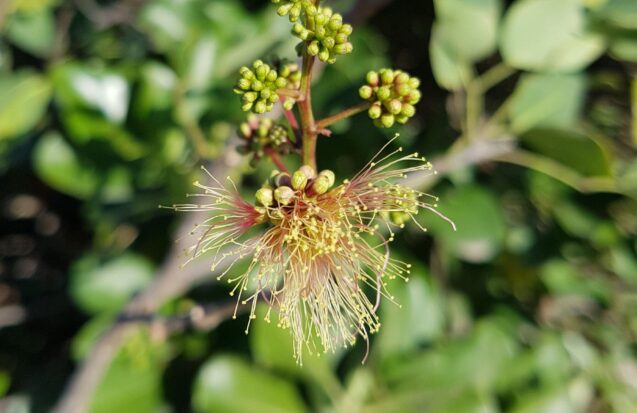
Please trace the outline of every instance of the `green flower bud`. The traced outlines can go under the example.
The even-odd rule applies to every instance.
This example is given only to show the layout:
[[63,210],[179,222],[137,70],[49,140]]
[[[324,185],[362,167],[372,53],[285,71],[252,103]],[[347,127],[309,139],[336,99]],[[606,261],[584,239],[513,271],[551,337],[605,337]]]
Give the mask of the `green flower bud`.
[[320,52],[319,42],[317,41],[312,41],[307,47],[308,54],[315,56]]
[[329,186],[330,188],[334,185],[335,181],[335,175],[333,171],[329,170],[324,170],[319,173],[319,176],[324,176],[328,178]]
[[240,78],[238,82],[238,87],[243,90],[249,90],[251,86],[251,81],[247,79],[243,78]]
[[279,204],[283,206],[287,206],[292,202],[295,197],[295,192],[290,187],[286,186],[282,186],[277,188],[274,192],[274,197]]
[[245,103],[241,106],[242,110],[246,112],[251,110],[253,106],[253,103],[247,102],[249,103]]
[[335,45],[336,43],[334,38],[332,37],[325,37],[322,42],[324,46],[328,49],[332,49]]
[[413,89],[418,89],[420,86],[420,81],[418,78],[414,77],[413,77],[409,79],[409,86]]
[[318,55],[319,59],[320,60],[324,62],[328,61],[330,57],[330,53],[328,49],[325,48],[321,49],[321,50]]
[[248,102],[251,103],[257,100],[258,96],[258,94],[254,92],[248,92],[244,94],[243,95],[242,99],[244,102]]
[[351,53],[353,51],[353,47],[352,43],[348,42],[345,43],[336,45],[333,50],[335,54],[343,55]]
[[412,90],[412,92],[405,98],[407,98],[407,102],[413,105],[417,104],[420,100],[421,98],[421,94],[419,90]]
[[394,75],[393,71],[389,69],[384,69],[386,70],[381,71],[381,80],[383,84],[388,85],[392,84],[394,81]]
[[394,125],[395,119],[395,117],[391,114],[385,114],[380,118],[382,126],[386,128],[390,128]]
[[398,85],[395,88],[396,91],[399,96],[405,96],[409,94],[412,90],[410,86],[406,83],[402,83]]
[[321,195],[325,193],[329,190],[331,186],[329,181],[329,177],[323,175],[319,175],[311,184],[309,189],[307,193],[311,196]]
[[367,100],[371,98],[373,94],[373,90],[371,86],[367,85],[363,85],[359,90],[359,94],[361,98]]
[[416,110],[414,106],[408,103],[406,103],[402,105],[402,107],[401,114],[409,118],[414,116],[416,112]]
[[408,121],[409,119],[410,118],[402,114],[395,117],[396,122],[400,124],[406,124]]
[[373,86],[377,86],[379,83],[380,79],[378,73],[374,71],[371,71],[367,73],[366,79],[369,85]]
[[349,24],[343,24],[340,29],[340,33],[347,35],[347,36],[351,35],[353,31],[353,27]]
[[307,176],[301,171],[297,170],[292,176],[292,188],[296,190],[302,190],[306,187],[308,180]]
[[261,188],[256,192],[256,196],[255,197],[258,203],[263,206],[265,207],[269,207],[273,204],[274,196],[272,189],[268,188]]
[[385,106],[386,108],[389,112],[390,113],[394,115],[401,113],[402,107],[402,106],[401,102],[397,99],[391,99],[393,100],[386,101]]
[[380,105],[378,104],[374,104],[369,108],[368,113],[369,117],[372,119],[378,119],[381,117],[382,113],[382,109]]
[[390,98],[391,96],[391,89],[387,86],[383,86],[379,88],[377,92],[377,96],[379,100],[384,101]]
[[262,100],[260,100],[254,104],[254,112],[260,114],[265,113],[267,110],[267,104]]
[[408,83],[410,79],[409,75],[407,73],[400,71],[396,71],[396,73],[394,81],[397,85],[402,84]]
[[245,138],[250,138],[252,134],[252,129],[249,124],[244,122],[240,126],[240,134]]

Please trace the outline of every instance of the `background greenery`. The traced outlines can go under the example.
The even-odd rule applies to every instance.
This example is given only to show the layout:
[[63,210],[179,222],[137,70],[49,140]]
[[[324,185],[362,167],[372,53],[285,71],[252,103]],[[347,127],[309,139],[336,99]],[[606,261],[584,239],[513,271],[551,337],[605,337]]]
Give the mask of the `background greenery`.
[[[422,78],[424,98],[415,120],[404,128],[379,132],[365,116],[336,125],[334,137],[319,142],[319,164],[345,177],[355,172],[398,129],[401,143],[430,156],[441,171],[439,181],[419,180],[417,184],[441,197],[440,208],[457,223],[458,233],[429,216],[430,237],[408,229],[397,240],[394,251],[415,265],[410,283],[394,282],[393,291],[402,308],[386,303],[381,307],[383,328],[373,340],[369,362],[361,366],[364,344],[344,353],[306,360],[304,369],[294,365],[288,334],[258,321],[246,337],[244,316],[210,331],[186,330],[158,338],[141,326],[129,332],[92,399],[90,412],[345,412],[518,413],[637,412],[637,3],[633,0],[520,0],[328,1],[355,22],[355,53],[324,70],[314,91],[317,112],[326,116],[354,103],[367,70],[392,65]],[[267,0],[132,0],[112,1],[10,0],[0,3],[0,391],[0,411],[45,412],[52,408],[73,372],[132,295],[150,285],[172,245],[181,217],[156,207],[182,201],[203,162],[214,166],[243,115],[232,89],[237,67],[264,56],[295,57],[287,19],[277,17]],[[227,290],[211,276],[160,307],[164,317],[182,314],[196,304],[227,302]],[[245,184],[249,188],[272,167],[265,162]],[[251,169],[235,159],[237,174]]]

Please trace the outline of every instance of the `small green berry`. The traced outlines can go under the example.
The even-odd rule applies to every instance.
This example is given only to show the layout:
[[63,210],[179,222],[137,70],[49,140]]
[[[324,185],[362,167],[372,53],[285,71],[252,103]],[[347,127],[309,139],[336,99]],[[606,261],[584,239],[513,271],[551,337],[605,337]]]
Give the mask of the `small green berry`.
[[387,128],[391,128],[394,125],[395,119],[394,115],[390,114],[385,114],[380,118],[382,123],[383,127]]
[[371,98],[373,94],[373,90],[371,86],[367,85],[363,85],[359,90],[359,94],[362,99],[367,100]]

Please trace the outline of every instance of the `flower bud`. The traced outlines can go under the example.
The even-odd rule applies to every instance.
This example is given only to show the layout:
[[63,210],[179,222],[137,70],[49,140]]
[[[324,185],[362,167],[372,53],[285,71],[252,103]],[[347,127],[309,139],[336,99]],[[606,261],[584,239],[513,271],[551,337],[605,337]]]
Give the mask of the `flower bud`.
[[249,90],[251,86],[251,81],[245,78],[241,78],[238,82],[238,87],[243,90]]
[[248,102],[251,103],[257,100],[258,95],[257,94],[257,93],[252,92],[248,92],[244,94],[243,95],[242,99],[244,102]]
[[309,196],[321,195],[327,192],[330,188],[329,177],[323,175],[319,175],[311,184],[307,192]]
[[395,121],[395,117],[391,114],[385,114],[380,118],[382,126],[386,128],[389,128],[393,126]]
[[403,96],[405,96],[409,94],[412,90],[412,89],[409,85],[405,83],[401,83],[395,87],[395,89],[398,95]]
[[307,176],[302,172],[302,171],[298,170],[292,175],[291,184],[293,189],[298,190],[302,190],[306,187],[308,180]]
[[253,103],[247,102],[249,103],[246,103],[241,106],[242,110],[246,112],[251,110],[253,106]]
[[380,79],[378,73],[374,71],[371,71],[367,73],[366,79],[369,85],[373,86],[377,86],[379,83]]
[[330,53],[328,49],[324,48],[319,52],[318,56],[320,61],[327,62],[330,58]]
[[287,97],[284,102],[283,105],[285,110],[292,110],[296,101],[293,98]]
[[412,91],[407,97],[408,104],[409,103],[413,105],[417,104],[420,100],[421,98],[421,94],[419,90],[412,90]]
[[286,186],[282,186],[277,188],[274,192],[274,197],[279,204],[283,206],[289,205],[295,197],[295,193],[290,187]]
[[272,181],[273,187],[291,186],[291,179],[290,175],[284,172],[282,172],[273,177]]
[[409,82],[410,78],[410,76],[406,73],[401,71],[397,71],[394,81],[397,85],[401,84],[405,84]]
[[401,113],[402,107],[402,106],[401,102],[397,99],[391,99],[393,100],[386,101],[385,106],[387,108],[388,112],[394,115]]
[[264,207],[268,207],[272,205],[273,203],[273,193],[272,189],[268,188],[261,188],[256,192],[256,196],[255,197],[258,203]]
[[414,116],[416,112],[416,110],[414,106],[408,103],[406,103],[402,105],[402,107],[401,114],[409,118]]
[[377,94],[378,99],[382,101],[389,99],[391,96],[391,89],[387,86],[383,86],[378,89]]
[[303,173],[307,178],[308,180],[313,179],[316,177],[316,173],[312,167],[308,165],[303,165],[297,170]]
[[361,98],[367,100],[371,98],[373,94],[373,90],[371,86],[367,85],[363,85],[359,90],[359,94]]
[[394,75],[393,71],[389,69],[384,69],[386,70],[381,71],[381,80],[383,84],[388,85],[392,84],[394,81]]
[[319,53],[320,50],[318,41],[312,41],[307,47],[308,54],[315,56]]
[[267,110],[267,104],[262,100],[260,100],[254,104],[254,112],[257,113],[261,114],[266,112]]
[[244,122],[240,126],[240,133],[242,137],[246,138],[250,138],[252,134],[252,129],[249,124]]
[[374,104],[369,108],[368,113],[369,117],[372,119],[379,119],[382,114],[382,109],[380,105],[378,104]]
[[335,181],[335,175],[333,171],[329,170],[324,170],[319,173],[319,176],[324,176],[328,178],[329,186],[330,188],[334,185]]
[[409,86],[413,89],[418,89],[420,86],[420,81],[418,78],[414,77],[413,77],[409,79]]

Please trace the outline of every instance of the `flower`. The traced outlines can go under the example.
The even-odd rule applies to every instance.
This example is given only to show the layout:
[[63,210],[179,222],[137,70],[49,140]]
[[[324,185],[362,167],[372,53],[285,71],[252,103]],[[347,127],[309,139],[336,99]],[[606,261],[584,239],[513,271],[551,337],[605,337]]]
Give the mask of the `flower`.
[[[396,229],[404,226],[409,219],[425,231],[414,218],[422,210],[431,211],[448,220],[437,211],[434,197],[396,183],[411,171],[432,170],[432,165],[416,153],[403,155],[400,148],[384,157],[381,152],[351,179],[335,187],[334,173],[328,170],[317,173],[309,166],[303,166],[291,175],[277,170],[256,194],[256,205],[248,203],[241,197],[233,183],[229,188],[211,176],[214,185],[194,184],[203,191],[196,196],[208,201],[195,204],[174,205],[177,211],[204,210],[212,215],[198,227],[198,242],[189,249],[190,260],[211,252],[213,272],[223,260],[230,264],[218,277],[233,285],[230,295],[237,296],[237,305],[251,305],[250,320],[256,318],[255,311],[260,298],[270,306],[264,319],[269,323],[274,310],[277,314],[278,327],[290,330],[293,338],[295,359],[301,363],[303,351],[334,351],[340,346],[353,345],[359,335],[368,343],[369,335],[378,331],[381,325],[377,312],[382,295],[393,301],[387,282],[397,278],[408,280],[411,265],[390,257],[389,243],[393,241]],[[249,256],[250,261],[246,268],[235,275],[232,270],[237,262]],[[314,336],[319,338],[320,345],[315,344]],[[374,292],[371,300],[366,291]]]

